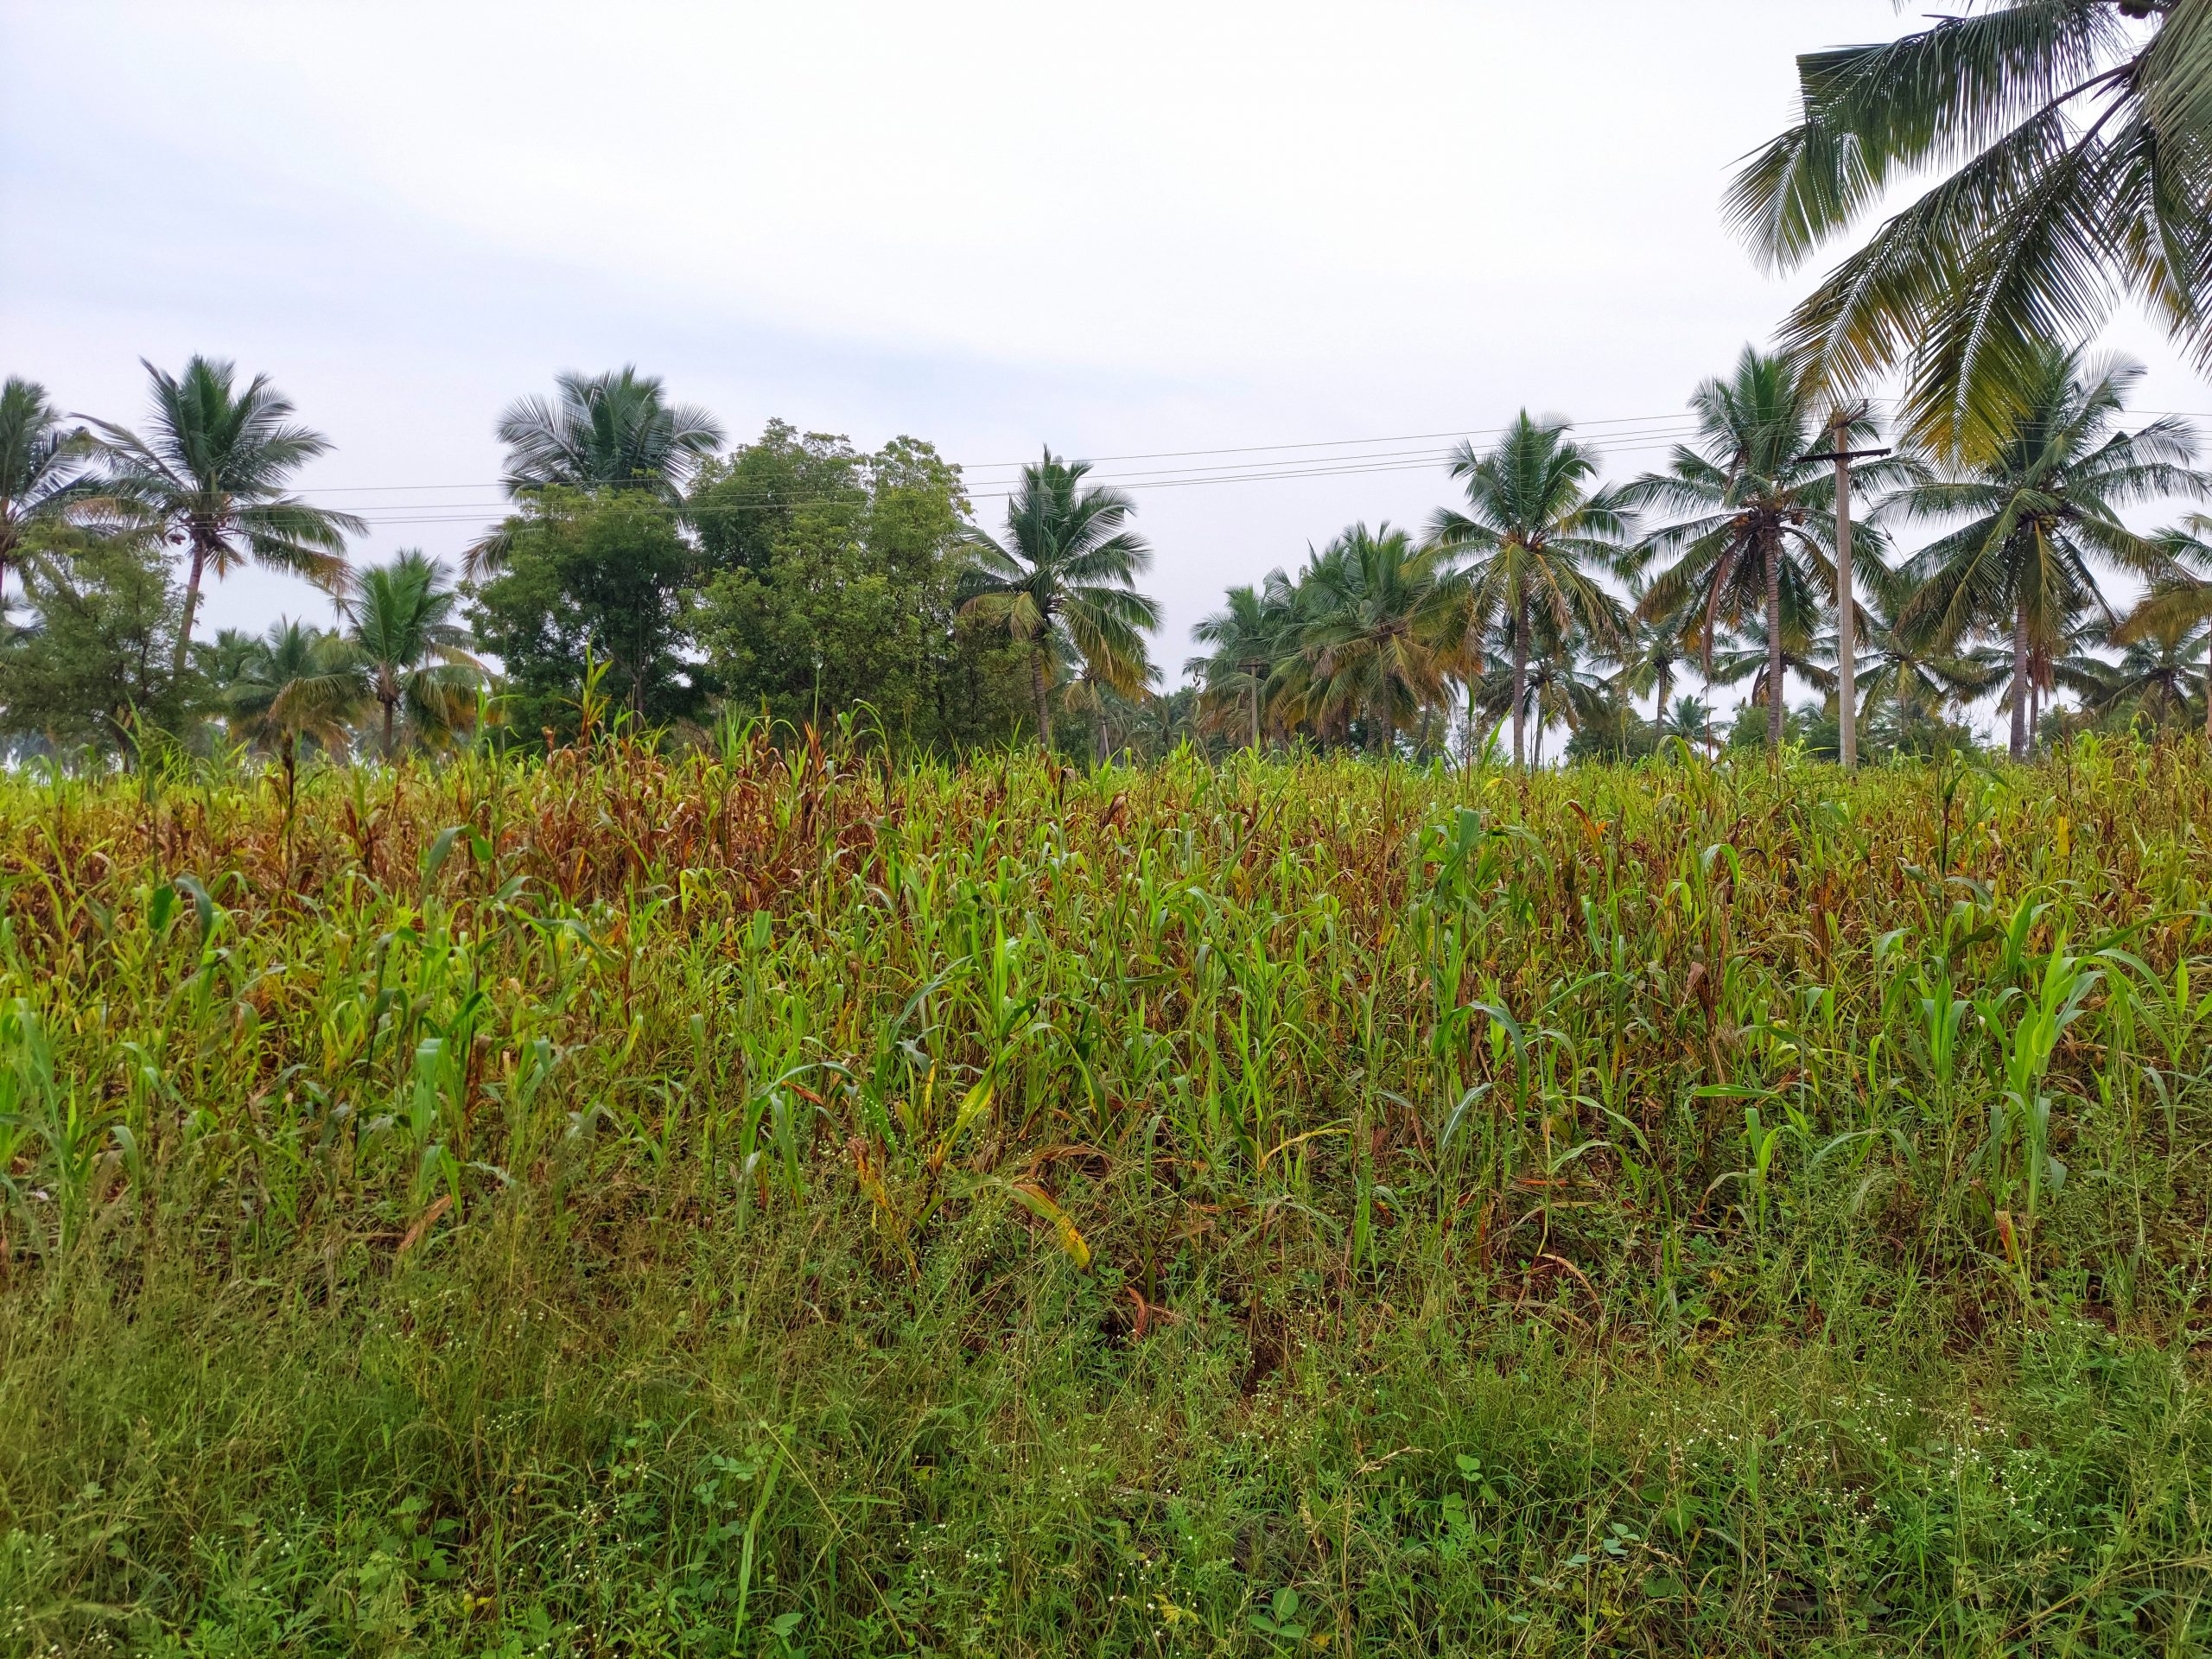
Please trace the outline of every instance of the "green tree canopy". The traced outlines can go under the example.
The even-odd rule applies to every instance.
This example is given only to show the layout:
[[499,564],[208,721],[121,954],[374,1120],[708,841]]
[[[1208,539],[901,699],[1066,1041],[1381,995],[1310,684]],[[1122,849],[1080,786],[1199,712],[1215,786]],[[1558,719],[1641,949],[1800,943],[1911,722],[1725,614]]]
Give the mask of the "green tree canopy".
[[694,634],[719,690],[735,708],[760,708],[795,724],[823,721],[866,704],[886,733],[900,741],[952,749],[993,739],[1009,730],[1023,691],[1014,646],[976,620],[957,618],[958,585],[967,568],[964,494],[957,469],[926,443],[902,436],[873,454],[860,454],[844,439],[799,433],[773,421],[759,442],[706,468],[689,505],[709,574],[693,618]]
[[89,746],[103,752],[131,755],[143,750],[149,730],[176,734],[182,719],[181,688],[170,658],[183,603],[163,543],[149,531],[54,537],[20,567],[29,621],[0,645],[0,728],[16,741],[61,751]]
[[506,567],[475,589],[470,613],[478,639],[503,664],[514,723],[524,732],[575,730],[588,655],[606,664],[608,692],[639,723],[652,728],[696,716],[704,703],[705,683],[688,650],[688,592],[699,563],[670,505],[648,491],[575,491],[556,486],[535,493],[510,523]]

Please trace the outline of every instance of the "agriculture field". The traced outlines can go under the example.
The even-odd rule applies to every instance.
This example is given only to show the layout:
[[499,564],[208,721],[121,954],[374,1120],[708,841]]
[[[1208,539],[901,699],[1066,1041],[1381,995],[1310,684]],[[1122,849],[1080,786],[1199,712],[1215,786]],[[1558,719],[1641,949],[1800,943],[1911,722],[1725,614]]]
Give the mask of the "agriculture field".
[[2212,1432],[2203,1400],[2212,1120],[2212,779],[2201,749],[2082,741],[2036,768],[1661,765],[1510,776],[1310,760],[1074,772],[1025,755],[939,771],[739,734],[685,759],[629,747],[308,772],[289,809],[281,782],[245,772],[0,784],[0,1652],[250,1655],[2195,1654],[2212,1641]]

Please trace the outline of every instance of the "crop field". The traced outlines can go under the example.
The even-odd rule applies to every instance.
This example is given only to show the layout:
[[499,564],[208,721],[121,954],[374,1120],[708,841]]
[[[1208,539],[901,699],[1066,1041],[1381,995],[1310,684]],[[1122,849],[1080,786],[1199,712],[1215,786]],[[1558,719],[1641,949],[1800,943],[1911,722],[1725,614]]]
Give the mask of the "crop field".
[[2212,777],[2200,747],[2082,740],[2036,767],[1666,762],[1519,775],[1313,758],[1061,770],[1028,753],[941,768],[734,728],[687,756],[605,739],[552,755],[273,774],[216,766],[104,780],[15,775],[0,800],[0,1654],[238,1655],[2196,1654],[2212,1645]]

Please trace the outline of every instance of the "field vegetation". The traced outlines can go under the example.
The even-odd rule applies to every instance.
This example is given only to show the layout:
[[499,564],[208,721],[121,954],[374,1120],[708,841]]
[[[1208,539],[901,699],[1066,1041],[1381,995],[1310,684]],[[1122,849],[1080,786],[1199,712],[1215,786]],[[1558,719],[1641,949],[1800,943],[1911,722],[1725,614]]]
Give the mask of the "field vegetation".
[[[136,423],[86,416],[23,374],[0,378],[0,1657],[1294,1655],[2196,1656],[2212,1648],[2212,517],[2190,419],[2138,407],[2143,369],[2093,348],[2122,300],[2201,364],[2212,352],[2212,4],[2182,0],[1977,0],[1891,40],[1801,58],[1794,124],[1738,166],[1726,210],[1759,259],[1788,270],[1852,239],[1779,332],[1697,383],[1679,417],[1517,416],[1433,452],[1315,442],[1033,461],[980,479],[913,436],[872,448],[773,420],[749,443],[639,369],[564,373],[499,415],[496,499],[410,506],[420,480],[315,487],[331,444],[267,376],[207,353],[149,374]],[[1433,466],[1443,504],[1420,524],[1335,524],[1198,624],[1181,687],[1166,688],[1136,492]],[[208,632],[207,602],[245,564],[309,583],[323,619]],[[355,562],[364,536],[466,518],[446,550]],[[1667,454],[1622,476],[1586,433],[1603,427]]]
[[331,1653],[2193,1653],[2212,1635],[2202,1375],[2212,1135],[2212,773],[2188,747],[2079,739],[2043,767],[1711,765],[1678,741],[1662,762],[1527,774],[1312,757],[1072,771],[1024,750],[959,768],[731,724],[698,750],[664,753],[593,719],[552,755],[283,774],[204,765],[103,779],[16,777],[0,792],[0,1647],[9,1652]]

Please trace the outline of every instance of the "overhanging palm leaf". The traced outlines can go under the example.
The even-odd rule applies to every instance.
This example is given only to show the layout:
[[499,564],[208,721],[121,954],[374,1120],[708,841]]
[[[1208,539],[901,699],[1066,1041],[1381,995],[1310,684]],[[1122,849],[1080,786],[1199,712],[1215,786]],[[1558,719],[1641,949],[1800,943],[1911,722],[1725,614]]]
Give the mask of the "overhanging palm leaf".
[[90,448],[89,435],[81,428],[67,428],[41,385],[11,376],[0,387],[0,588],[3,588],[7,573],[24,555],[29,538],[40,525],[57,523],[84,492],[82,473]]
[[1786,343],[1811,350],[1830,383],[1854,385],[1902,365],[1910,367],[1906,429],[1917,440],[1968,460],[1986,455],[2028,404],[2044,341],[2088,339],[2122,296],[2133,296],[2202,361],[2212,360],[2212,8],[2201,0],[2015,0],[1973,6],[1893,42],[1814,53],[1799,59],[1800,123],[1750,158],[1732,187],[1727,209],[1756,251],[1771,264],[1789,269],[1855,224],[1909,171],[1953,168],[1841,264],[1791,317]]

